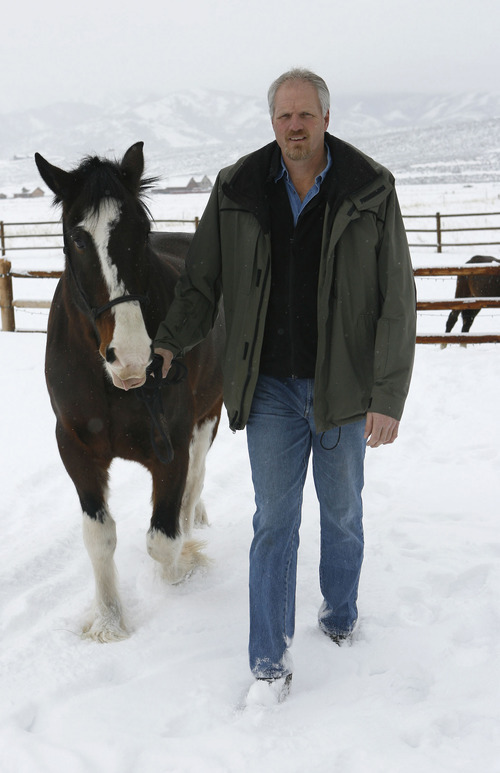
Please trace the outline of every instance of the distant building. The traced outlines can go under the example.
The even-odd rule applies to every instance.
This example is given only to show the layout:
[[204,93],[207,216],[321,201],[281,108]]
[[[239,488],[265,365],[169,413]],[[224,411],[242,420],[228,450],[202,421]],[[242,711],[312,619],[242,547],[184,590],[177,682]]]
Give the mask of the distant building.
[[3,193],[0,193],[0,199],[6,199],[7,197],[7,195]]
[[157,193],[174,194],[199,193],[211,192],[213,185],[208,177],[205,175],[199,183],[192,177],[185,187],[168,187],[161,189],[156,189]]
[[27,188],[23,187],[20,193],[14,193],[14,198],[35,198],[44,196],[44,192],[41,188],[37,187],[30,193]]

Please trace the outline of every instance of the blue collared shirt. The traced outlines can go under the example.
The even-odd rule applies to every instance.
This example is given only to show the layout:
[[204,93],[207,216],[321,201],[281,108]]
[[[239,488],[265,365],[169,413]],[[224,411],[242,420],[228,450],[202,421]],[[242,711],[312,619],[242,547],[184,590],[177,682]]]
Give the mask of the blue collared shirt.
[[282,156],[281,159],[281,170],[275,179],[277,183],[283,176],[285,180],[286,188],[292,211],[295,226],[301,213],[312,198],[316,196],[324,179],[332,164],[331,153],[329,147],[325,144],[327,155],[327,162],[323,171],[315,178],[315,182],[306,195],[302,202],[290,177]]

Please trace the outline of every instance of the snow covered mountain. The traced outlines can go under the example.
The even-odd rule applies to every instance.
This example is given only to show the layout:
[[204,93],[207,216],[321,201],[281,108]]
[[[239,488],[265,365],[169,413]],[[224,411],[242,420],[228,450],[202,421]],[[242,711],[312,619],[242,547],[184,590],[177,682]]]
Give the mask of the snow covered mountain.
[[31,153],[35,150],[64,156],[73,155],[77,158],[83,153],[94,152],[103,153],[115,148],[121,150],[141,138],[153,152],[166,152],[172,149],[184,149],[188,151],[210,148],[246,139],[255,147],[271,138],[272,134],[264,104],[254,98],[214,91],[194,91],[172,94],[161,98],[118,102],[101,106],[78,103],[65,103],[3,115],[0,124],[0,158]]
[[[41,108],[0,115],[0,191],[12,184],[32,185],[39,182],[32,160],[35,151],[39,151],[50,160],[63,165],[73,165],[84,155],[91,153],[119,157],[129,145],[138,140],[144,140],[149,171],[160,175],[163,180],[182,175],[214,174],[220,168],[273,138],[265,99],[212,90],[192,90],[159,97],[111,101],[106,104],[62,103]],[[392,169],[400,180],[435,180],[465,173],[468,179],[500,179],[500,94],[477,94],[455,95],[410,95],[332,96],[331,131],[359,146]]]
[[342,133],[358,136],[389,130],[409,128],[420,128],[428,126],[471,122],[475,123],[494,118],[500,118],[500,92],[498,93],[470,93],[450,95],[410,94],[379,94],[359,97],[341,96],[332,100],[333,121],[338,120]]

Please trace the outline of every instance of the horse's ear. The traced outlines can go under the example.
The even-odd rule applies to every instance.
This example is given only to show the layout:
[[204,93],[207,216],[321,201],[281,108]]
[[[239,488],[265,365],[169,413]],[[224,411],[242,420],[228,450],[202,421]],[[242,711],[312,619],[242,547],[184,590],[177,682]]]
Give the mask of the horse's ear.
[[59,199],[63,199],[70,187],[72,178],[71,174],[51,164],[38,153],[35,153],[35,162],[42,178],[47,185]]
[[144,144],[142,141],[134,144],[127,150],[121,162],[120,167],[123,176],[127,185],[131,187],[136,192],[140,190],[141,179],[144,169],[144,161],[143,148]]

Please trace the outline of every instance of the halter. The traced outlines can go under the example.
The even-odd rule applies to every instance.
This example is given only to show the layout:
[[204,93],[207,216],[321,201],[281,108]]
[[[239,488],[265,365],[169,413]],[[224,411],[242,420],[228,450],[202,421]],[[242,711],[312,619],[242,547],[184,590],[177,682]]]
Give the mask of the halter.
[[123,295],[111,300],[97,308],[93,307],[89,307],[94,320],[105,311],[112,307],[121,303],[132,301],[138,301],[143,307],[149,303],[149,298],[145,295],[129,294],[127,295]]
[[[143,307],[149,303],[149,296],[136,294],[125,294],[109,301],[99,307],[92,307],[84,291],[73,268],[70,253],[65,243],[63,250],[66,260],[66,265],[81,298],[93,323],[105,311],[121,303],[132,301],[138,301]],[[94,323],[94,329],[97,331]]]

